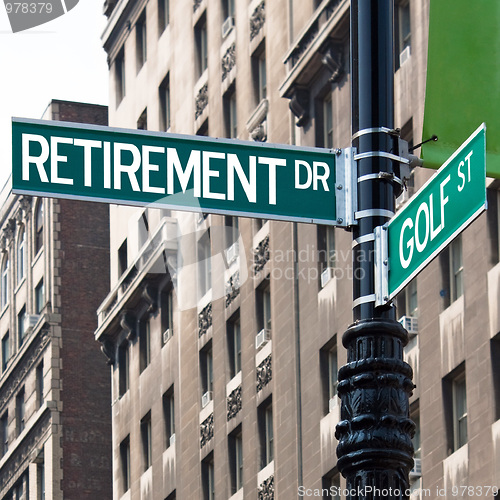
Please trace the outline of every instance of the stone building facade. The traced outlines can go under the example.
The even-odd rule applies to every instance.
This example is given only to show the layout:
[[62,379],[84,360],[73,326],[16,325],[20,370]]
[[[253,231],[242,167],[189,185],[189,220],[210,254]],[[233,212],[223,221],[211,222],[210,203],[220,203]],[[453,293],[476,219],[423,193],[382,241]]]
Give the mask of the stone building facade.
[[[73,201],[13,195],[8,182],[0,194],[1,256],[1,302],[0,325],[1,351],[0,400],[1,439],[0,476],[0,498],[8,500],[58,500],[111,499],[110,448],[111,421],[109,408],[110,386],[108,368],[92,336],[96,323],[95,310],[107,291],[106,282],[99,278],[109,273],[109,219],[107,206]],[[43,116],[48,119],[107,124],[107,107],[53,100]]]
[[[335,424],[339,421],[339,401],[336,394],[337,368],[347,361],[341,338],[352,319],[352,291],[351,234],[344,230],[312,225],[112,206],[110,210],[110,293],[98,310],[99,324],[96,334],[112,366],[113,456],[114,499],[188,499],[297,498],[298,492],[345,485],[336,468]],[[350,147],[349,0],[118,0],[105,1],[108,23],[102,36],[110,67],[110,122],[112,126],[330,148]],[[500,454],[498,345],[500,341],[497,184],[489,182],[490,208],[397,297],[398,315],[411,333],[405,356],[414,369],[415,390],[411,398],[411,416],[417,424],[415,466],[411,474],[412,498],[432,497],[438,488],[499,485]],[[395,10],[395,123],[409,144],[420,143],[423,117],[429,0],[397,0]],[[417,167],[397,204],[400,208],[432,173]]]

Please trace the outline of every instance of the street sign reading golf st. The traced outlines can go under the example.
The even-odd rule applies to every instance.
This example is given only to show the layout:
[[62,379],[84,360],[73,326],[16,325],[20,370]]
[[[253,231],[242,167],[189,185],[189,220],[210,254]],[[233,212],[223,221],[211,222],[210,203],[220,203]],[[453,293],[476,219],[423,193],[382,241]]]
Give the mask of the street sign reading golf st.
[[462,145],[394,218],[389,221],[387,228],[388,248],[388,299],[392,298],[405,286],[443,249],[467,226],[486,209],[486,128],[483,123]]
[[345,226],[352,223],[354,210],[351,205],[346,213],[347,202],[356,197],[350,196],[354,182],[351,150],[335,151],[325,149],[297,147],[153,132],[38,120],[12,119],[13,160],[12,183],[14,193],[105,202],[141,206],[150,206],[200,212],[306,222]]

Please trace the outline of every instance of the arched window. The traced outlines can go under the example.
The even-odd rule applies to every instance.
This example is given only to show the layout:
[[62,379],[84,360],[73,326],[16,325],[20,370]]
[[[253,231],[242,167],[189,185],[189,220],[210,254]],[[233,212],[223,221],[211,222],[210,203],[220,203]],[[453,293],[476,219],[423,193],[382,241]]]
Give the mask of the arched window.
[[44,201],[40,200],[36,207],[35,216],[35,256],[43,246],[43,237],[44,219],[43,206],[43,202]]
[[1,288],[0,299],[1,297],[0,303],[2,310],[6,306],[9,301],[9,261],[8,254],[6,254],[3,261],[1,271]]
[[23,226],[20,230],[18,239],[17,254],[17,283],[21,282],[25,275],[25,265],[26,257],[25,259],[26,252],[25,231]]

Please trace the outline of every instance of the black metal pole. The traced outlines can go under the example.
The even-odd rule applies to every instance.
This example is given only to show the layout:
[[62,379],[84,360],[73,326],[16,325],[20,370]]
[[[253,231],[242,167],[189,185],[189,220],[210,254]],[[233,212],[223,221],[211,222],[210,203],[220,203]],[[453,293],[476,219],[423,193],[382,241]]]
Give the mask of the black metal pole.
[[393,37],[393,20],[394,0],[351,0],[352,130],[358,168],[358,225],[353,228],[353,258],[354,262],[353,305],[354,322],[343,335],[343,343],[347,350],[347,364],[340,369],[338,391],[341,401],[341,420],[335,432],[339,441],[337,450],[338,468],[347,480],[348,499],[407,499],[409,486],[408,475],[413,463],[413,449],[411,439],[414,432],[414,425],[409,418],[409,397],[413,388],[411,367],[403,361],[403,349],[408,340],[407,332],[395,319],[395,310],[387,306],[375,307],[374,255],[374,228],[388,222],[394,212],[395,198],[394,184],[391,177],[395,169],[390,154],[398,155],[397,138],[394,132]]

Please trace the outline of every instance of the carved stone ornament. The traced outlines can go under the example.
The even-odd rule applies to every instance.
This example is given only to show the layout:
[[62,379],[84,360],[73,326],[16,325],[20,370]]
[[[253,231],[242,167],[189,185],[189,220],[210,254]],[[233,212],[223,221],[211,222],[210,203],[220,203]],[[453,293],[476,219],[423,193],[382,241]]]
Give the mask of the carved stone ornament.
[[199,337],[207,333],[208,329],[212,326],[212,304],[210,303],[202,309],[202,310],[198,315]]
[[250,41],[252,41],[258,34],[263,26],[265,22],[265,2],[263,1],[256,8],[252,14],[250,18]]
[[8,219],[7,223],[3,229],[3,234],[7,242],[9,242],[14,237],[16,225],[16,220],[14,219]]
[[127,311],[122,311],[120,317],[120,325],[123,330],[126,334],[126,338],[130,341],[134,339],[136,335],[136,329],[135,327],[136,319],[131,312]]
[[267,125],[266,120],[258,125],[251,131],[250,135],[252,139],[256,142],[266,142],[267,138]]
[[294,87],[293,94],[289,103],[289,108],[294,114],[297,118],[296,126],[300,127],[306,125],[309,120],[309,113],[310,95],[308,90],[304,88],[300,87]]
[[44,329],[40,332],[39,337],[31,346],[22,364],[20,364],[4,382],[0,392],[0,413],[4,411],[4,409],[14,394],[18,391],[20,386],[24,383],[27,375],[37,362],[42,353],[49,342],[50,338],[48,329],[44,327]]
[[153,313],[157,310],[157,289],[151,284],[149,283],[144,286],[142,293],[142,297],[148,304],[148,312]]
[[259,485],[258,492],[258,500],[274,500],[274,474],[265,480]]
[[255,276],[263,269],[265,265],[270,259],[269,240],[269,235],[267,235],[258,245],[254,252],[254,261],[253,268]]
[[109,338],[104,338],[101,342],[101,349],[102,353],[106,356],[108,365],[112,365],[115,363],[116,359],[116,347],[114,342]]
[[226,297],[225,304],[227,308],[236,298],[240,292],[240,274],[238,270],[231,276],[226,284]]
[[195,102],[195,119],[198,119],[202,114],[204,110],[208,104],[208,84],[204,84],[200,89],[196,97]]
[[263,389],[272,379],[272,356],[271,354],[263,360],[258,366],[256,371],[257,385],[257,392]]
[[225,53],[223,57],[221,62],[222,68],[222,82],[226,79],[230,72],[236,64],[236,58],[235,43],[232,43]]
[[229,421],[236,416],[242,407],[241,386],[239,386],[231,392],[227,398],[227,421]]
[[331,75],[329,79],[330,83],[335,83],[339,81],[345,73],[344,68],[344,55],[342,45],[333,41],[329,41],[326,45],[321,48],[322,57],[321,61],[328,69]]
[[200,425],[200,448],[202,448],[213,438],[214,432],[214,417],[212,412]]

